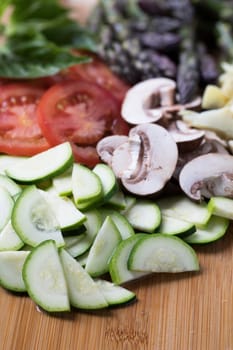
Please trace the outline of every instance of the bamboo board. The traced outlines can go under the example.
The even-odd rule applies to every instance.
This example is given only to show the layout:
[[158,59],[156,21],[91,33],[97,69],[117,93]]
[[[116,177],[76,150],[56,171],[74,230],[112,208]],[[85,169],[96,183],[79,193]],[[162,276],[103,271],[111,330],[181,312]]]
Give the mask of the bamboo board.
[[127,306],[90,313],[83,312],[76,310],[68,314],[62,314],[55,316],[39,311],[36,306],[28,297],[15,295],[0,289],[0,350],[119,350],[233,350],[233,290],[232,277],[233,255],[233,225],[226,235],[217,242],[196,248],[202,270],[198,273],[164,274],[154,274],[141,280],[128,283],[127,287],[137,293],[137,301]]

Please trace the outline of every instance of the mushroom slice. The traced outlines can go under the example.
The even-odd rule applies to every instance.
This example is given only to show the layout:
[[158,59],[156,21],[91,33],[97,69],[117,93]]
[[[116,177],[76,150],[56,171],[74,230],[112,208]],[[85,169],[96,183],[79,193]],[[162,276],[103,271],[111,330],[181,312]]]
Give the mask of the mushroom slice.
[[197,157],[187,163],[182,169],[180,173],[179,179],[179,183],[182,190],[192,199],[201,201],[204,198],[209,198],[213,196],[222,196],[230,198],[233,198],[233,156],[229,154],[212,153],[208,153],[208,154]]
[[196,148],[191,151],[187,152],[179,152],[179,155],[175,172],[174,171],[173,177],[178,180],[181,170],[184,166],[187,163],[193,159],[202,155],[210,153],[216,153],[229,154],[229,153],[226,147],[217,139],[210,139],[205,137],[201,144]]
[[109,165],[111,165],[112,157],[114,150],[119,146],[127,141],[128,141],[128,137],[123,135],[111,135],[113,136],[108,136],[99,141],[96,148],[97,150],[98,155],[100,156],[101,160]]
[[129,140],[114,150],[112,161],[112,168],[117,177],[120,177],[122,184],[128,191],[137,195],[151,195],[156,193],[163,189],[172,176],[175,169],[178,157],[178,150],[175,141],[166,129],[156,124],[141,124],[131,129],[129,135]]
[[121,113],[123,118],[124,119],[131,124],[138,124],[154,122],[158,120],[162,117],[166,107],[170,107],[174,104],[176,83],[172,80],[167,78],[152,78],[136,84],[131,88],[128,91],[123,102],[122,107]]
[[175,120],[177,121],[174,121],[169,125],[168,130],[176,142],[178,146],[179,151],[183,152],[187,152],[192,150],[198,147],[201,143],[205,135],[204,131],[189,127],[186,123],[180,120]]

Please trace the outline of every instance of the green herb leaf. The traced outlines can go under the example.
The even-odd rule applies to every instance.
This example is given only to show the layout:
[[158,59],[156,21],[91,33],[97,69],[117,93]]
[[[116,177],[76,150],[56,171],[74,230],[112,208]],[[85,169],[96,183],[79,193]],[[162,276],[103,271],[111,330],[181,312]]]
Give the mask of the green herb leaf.
[[11,5],[13,10],[7,24],[4,28],[5,40],[4,44],[0,49],[0,77],[16,78],[33,78],[55,74],[61,70],[74,64],[86,62],[90,58],[82,56],[78,56],[70,49],[79,49],[93,51],[96,49],[95,40],[92,34],[86,29],[70,18],[68,9],[64,7],[56,0],[1,0],[0,9],[0,16],[3,15],[8,6]]
[[52,75],[57,73],[61,70],[75,64],[86,62],[90,60],[87,56],[76,56],[72,54],[69,49],[63,48],[59,48],[51,42],[49,43],[45,40],[43,36],[37,35],[38,36],[32,35],[31,41],[28,36],[20,37],[20,39],[17,35],[12,37],[8,40],[8,44],[0,54],[0,76],[11,78],[34,78]]

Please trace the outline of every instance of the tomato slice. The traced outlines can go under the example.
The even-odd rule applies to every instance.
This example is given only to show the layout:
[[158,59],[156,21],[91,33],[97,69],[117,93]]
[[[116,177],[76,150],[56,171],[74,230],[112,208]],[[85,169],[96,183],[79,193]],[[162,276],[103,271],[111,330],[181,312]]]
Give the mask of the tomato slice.
[[45,90],[31,84],[21,83],[13,83],[0,86],[0,153],[5,153],[10,155],[27,156],[31,156],[47,149],[50,147],[46,139],[43,135],[37,121],[36,112],[36,106],[40,98]]
[[121,102],[122,102],[124,98],[126,93],[130,87],[127,83],[126,83],[110,70],[108,66],[101,60],[93,55],[93,60],[88,63],[77,64],[69,68],[72,76],[72,73],[85,80],[92,82],[94,82],[99,85],[108,90],[112,94]]
[[40,100],[37,110],[38,122],[46,138],[51,145],[55,145],[65,141],[70,141],[72,145],[75,159],[76,161],[86,165],[92,167],[99,162],[99,158],[96,149],[97,142],[106,135],[117,134],[128,134],[129,129],[128,125],[120,116],[120,104],[108,91],[97,85],[83,80],[67,81],[54,85],[46,91]]

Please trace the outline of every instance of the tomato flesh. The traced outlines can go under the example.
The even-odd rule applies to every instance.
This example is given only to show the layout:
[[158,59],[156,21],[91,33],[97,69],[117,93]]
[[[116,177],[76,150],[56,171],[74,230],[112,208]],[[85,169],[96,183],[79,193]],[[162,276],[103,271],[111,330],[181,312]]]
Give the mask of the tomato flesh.
[[21,83],[16,83],[14,84],[7,84],[3,86],[0,86],[0,152],[11,155],[30,156],[34,155],[49,148],[49,144],[43,135],[37,121],[36,112],[36,107],[40,98],[44,92],[44,90],[33,85]]
[[99,158],[96,149],[97,142],[106,135],[117,134],[128,134],[129,128],[126,122],[120,116],[120,103],[106,90],[95,84],[80,79],[76,81],[64,81],[49,88],[43,95],[39,102],[37,110],[38,122],[43,133],[46,138],[51,145],[55,145],[65,141],[70,141],[72,145],[75,159],[76,161],[91,167],[99,162]]
[[130,86],[121,79],[111,71],[105,63],[97,57],[93,56],[93,60],[91,62],[79,64],[73,66],[69,69],[72,77],[72,73],[81,79],[96,83],[110,92],[120,101],[118,102],[122,102],[124,98],[126,93],[130,87]]

